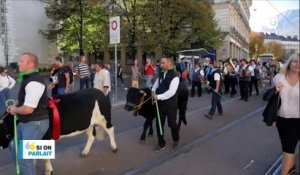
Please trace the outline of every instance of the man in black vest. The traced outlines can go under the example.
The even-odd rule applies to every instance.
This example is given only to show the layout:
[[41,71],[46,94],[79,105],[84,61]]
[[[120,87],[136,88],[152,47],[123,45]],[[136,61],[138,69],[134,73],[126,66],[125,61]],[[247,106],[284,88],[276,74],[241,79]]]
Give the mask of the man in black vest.
[[[25,53],[21,55],[18,63],[19,67],[20,75],[18,81],[21,82],[20,88],[18,96],[18,105],[8,107],[7,111],[13,115],[17,114],[19,117],[19,123],[17,127],[18,140],[41,140],[44,135],[49,127],[48,106],[48,100],[47,95],[46,86],[42,77],[38,73],[38,60],[37,56],[31,53]],[[21,174],[28,175],[36,175],[36,170],[35,165],[33,160],[27,159],[19,159],[20,169]]]
[[251,74],[249,70],[249,66],[246,59],[242,59],[240,60],[239,77],[239,84],[241,97],[240,100],[244,100],[246,102],[248,101],[249,93],[249,86],[251,79]]
[[214,68],[209,79],[208,78],[209,83],[210,84],[208,84],[212,92],[212,103],[211,108],[208,114],[205,114],[205,118],[206,117],[210,119],[213,119],[215,112],[217,106],[219,116],[220,115],[223,115],[223,111],[221,103],[221,82],[221,72],[219,68],[220,68],[219,62],[214,61]]
[[153,98],[158,101],[159,110],[162,130],[162,134],[161,135],[158,121],[159,119],[156,120],[156,124],[158,139],[158,145],[155,149],[156,153],[157,152],[165,148],[166,141],[164,139],[164,125],[166,117],[168,118],[168,125],[171,129],[172,137],[174,142],[172,147],[175,148],[178,146],[179,136],[179,132],[176,120],[177,114],[177,91],[179,84],[179,77],[177,76],[173,66],[173,61],[171,57],[166,56],[161,58],[160,67],[162,68],[163,72],[159,74],[159,76],[155,82],[152,90],[154,94]]

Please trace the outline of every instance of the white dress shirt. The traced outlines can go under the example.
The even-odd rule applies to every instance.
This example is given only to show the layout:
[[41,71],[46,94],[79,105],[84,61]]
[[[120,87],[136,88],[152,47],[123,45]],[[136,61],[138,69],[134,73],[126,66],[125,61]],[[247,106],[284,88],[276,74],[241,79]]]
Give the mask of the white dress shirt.
[[[162,94],[157,95],[157,100],[166,100],[170,98],[175,95],[176,92],[178,88],[179,84],[179,77],[174,77],[171,82],[168,90]],[[152,91],[155,92],[159,85],[158,79],[157,78],[152,88]],[[165,77],[167,72],[164,73],[164,79]]]
[[41,97],[42,97],[43,94],[45,89],[46,88],[44,84],[34,81],[32,81],[26,85],[25,90],[25,94],[26,92],[24,103],[23,105],[30,107],[35,108],[37,107]]

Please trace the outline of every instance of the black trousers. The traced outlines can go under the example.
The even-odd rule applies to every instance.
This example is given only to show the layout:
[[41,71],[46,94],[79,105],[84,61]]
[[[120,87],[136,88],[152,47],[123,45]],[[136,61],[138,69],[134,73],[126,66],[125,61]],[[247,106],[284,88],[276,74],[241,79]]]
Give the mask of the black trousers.
[[256,95],[259,95],[258,84],[258,79],[254,77],[251,76],[251,81],[249,87],[249,95],[253,94],[252,93],[252,88],[254,84],[254,86],[256,91]]
[[160,129],[158,121],[159,120],[157,116],[156,122],[156,126],[158,139],[158,143],[161,147],[165,146],[166,142],[164,138],[164,126],[166,118],[167,118],[168,122],[168,126],[170,127],[172,136],[174,142],[178,142],[179,140],[179,133],[178,126],[176,121],[177,117],[177,105],[175,105],[171,106],[166,104],[159,101],[158,104],[159,108],[161,125],[162,129],[162,134],[160,133]]
[[218,111],[218,113],[222,114],[223,112],[222,106],[221,103],[221,98],[220,94],[218,94],[214,92],[212,92],[212,96],[211,103],[212,104],[211,108],[209,112],[209,113],[212,117],[215,113],[216,107]]
[[249,93],[248,95],[249,89],[249,85],[250,81],[239,81],[240,93],[242,99],[247,100],[248,100],[248,99]]
[[195,88],[197,87],[198,92],[198,96],[202,96],[202,92],[201,81],[192,81],[191,96],[193,97],[195,94]]
[[124,84],[122,75],[118,75],[117,78],[118,79],[120,79],[122,84]]
[[234,95],[237,93],[236,89],[237,81],[237,77],[231,76],[230,79],[230,81],[231,93],[229,94]]
[[231,84],[230,80],[230,76],[229,75],[225,75],[224,77],[224,81],[225,93],[226,94],[230,92],[230,84],[231,86],[230,82]]

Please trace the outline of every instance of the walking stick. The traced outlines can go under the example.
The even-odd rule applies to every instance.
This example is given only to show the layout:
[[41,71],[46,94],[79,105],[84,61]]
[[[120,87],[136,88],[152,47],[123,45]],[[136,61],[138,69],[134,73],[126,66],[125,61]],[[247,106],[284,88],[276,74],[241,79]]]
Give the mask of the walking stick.
[[[20,175],[20,171],[18,159],[18,141],[17,126],[17,122],[18,116],[16,115],[14,115],[14,141],[15,151],[16,167],[16,174],[19,175]],[[6,101],[5,104],[7,107],[10,106],[15,105],[15,101],[12,99],[10,99]]]
[[[157,118],[159,126],[160,135],[164,135],[163,134],[161,123],[160,114],[157,100],[155,99],[154,98],[155,107],[156,105]],[[153,94],[155,95],[154,91]]]
[[18,160],[18,141],[17,126],[17,122],[18,116],[16,115],[14,115],[14,140],[15,150],[16,166],[16,174],[19,175],[20,175],[20,170]]

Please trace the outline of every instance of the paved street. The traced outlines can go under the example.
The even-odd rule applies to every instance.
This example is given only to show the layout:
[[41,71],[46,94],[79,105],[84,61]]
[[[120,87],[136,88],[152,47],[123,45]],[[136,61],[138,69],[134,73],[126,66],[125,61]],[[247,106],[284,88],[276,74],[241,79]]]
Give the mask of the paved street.
[[[167,148],[157,153],[153,149],[157,143],[156,134],[152,137],[148,138],[144,144],[139,144],[139,138],[142,131],[142,127],[144,120],[142,117],[133,117],[132,113],[122,110],[126,92],[119,87],[119,101],[114,103],[114,107],[112,111],[112,121],[115,127],[116,139],[119,151],[115,154],[111,152],[108,139],[101,141],[96,141],[87,157],[81,159],[80,154],[86,139],[85,134],[76,137],[64,139],[56,142],[56,158],[53,162],[54,174],[59,175],[95,175],[144,174],[151,175],[155,174],[188,175],[201,174],[206,175],[210,174],[231,175],[257,175],[264,174],[279,156],[281,151],[277,130],[273,127],[266,127],[262,120],[261,114],[265,103],[262,101],[260,96],[252,96],[247,103],[239,100],[237,96],[226,101],[223,101],[224,112],[224,116],[217,116],[212,120],[207,119],[203,116],[208,112],[210,105],[210,95],[205,94],[201,97],[195,97],[189,99],[187,114],[188,126],[182,126],[180,133],[181,139],[179,149],[173,150],[171,146],[172,142],[169,128],[165,125]],[[9,150],[0,150],[0,174],[7,175],[14,174],[15,170],[12,162],[9,158]],[[41,175],[45,166],[42,161],[38,161],[38,169]]]

